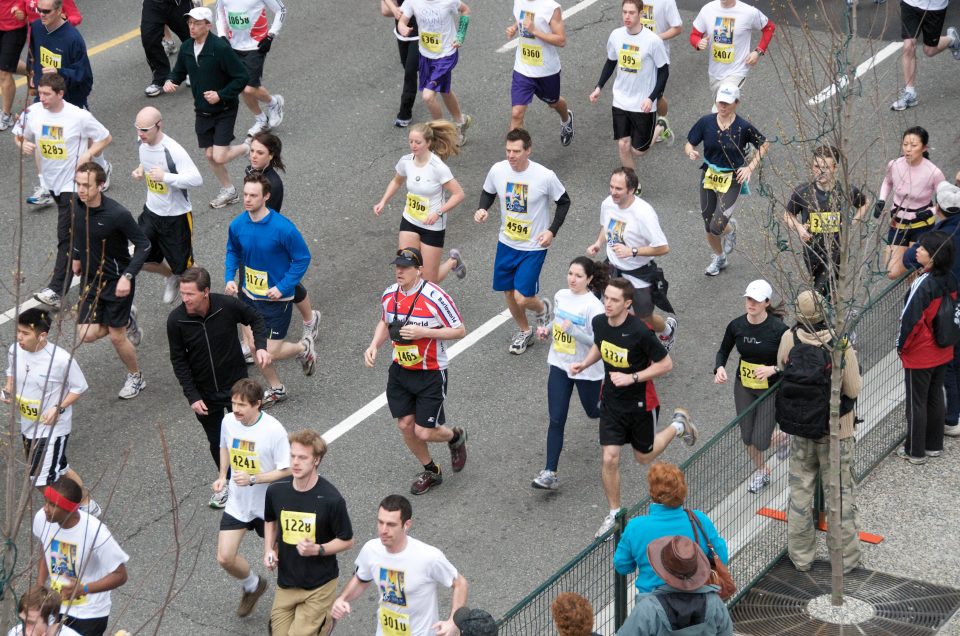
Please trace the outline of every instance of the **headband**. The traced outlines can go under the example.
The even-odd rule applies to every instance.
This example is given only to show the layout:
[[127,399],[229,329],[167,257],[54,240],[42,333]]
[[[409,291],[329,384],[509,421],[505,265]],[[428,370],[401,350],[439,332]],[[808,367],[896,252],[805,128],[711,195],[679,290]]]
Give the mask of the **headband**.
[[72,502],[48,485],[44,491],[44,497],[47,501],[64,510],[70,513],[76,512],[79,507],[79,502]]

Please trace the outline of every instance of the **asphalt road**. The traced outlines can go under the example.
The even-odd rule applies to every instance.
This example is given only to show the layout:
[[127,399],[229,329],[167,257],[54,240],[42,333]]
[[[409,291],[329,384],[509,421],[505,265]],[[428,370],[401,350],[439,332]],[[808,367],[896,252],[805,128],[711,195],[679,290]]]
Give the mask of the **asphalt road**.
[[[390,26],[372,3],[317,1],[289,3],[289,20],[268,59],[265,85],[286,97],[286,119],[278,130],[285,144],[285,212],[306,236],[314,257],[305,281],[323,317],[317,374],[305,379],[294,362],[280,365],[292,398],[271,411],[290,429],[328,430],[378,396],[386,386],[386,348],[376,369],[366,370],[360,360],[376,322],[378,293],[392,281],[390,262],[401,210],[396,198],[383,218],[371,212],[406,146],[404,133],[392,127],[402,79]],[[163,327],[169,308],[160,302],[161,280],[144,274],[138,284],[137,301],[146,335],[138,353],[149,386],[129,403],[116,398],[124,372],[107,341],[82,347],[77,356],[92,386],[77,408],[70,458],[108,509],[103,517],[130,556],[130,582],[114,595],[113,623],[139,633],[152,633],[169,590],[176,594],[165,610],[159,634],[263,634],[272,593],[244,620],[234,616],[239,588],[215,563],[215,544],[219,515],[205,507],[215,473],[200,430],[170,370]],[[510,326],[500,326],[463,352],[452,364],[447,417],[470,431],[468,467],[414,503],[413,535],[443,549],[471,583],[470,603],[500,615],[589,542],[605,513],[595,426],[573,405],[561,465],[562,489],[553,493],[531,490],[529,482],[543,466],[546,423],[546,345],[537,345],[520,357],[507,354]],[[769,198],[753,195],[740,209],[740,243],[728,269],[714,280],[702,276],[708,259],[697,209],[696,168],[679,149],[660,145],[638,163],[645,196],[657,210],[673,251],[662,259],[681,325],[673,372],[657,384],[665,408],[685,404],[708,437],[733,417],[731,389],[713,385],[709,367],[727,321],[742,313],[741,290],[754,278],[769,275],[789,291],[793,279],[769,271],[776,228],[770,223]],[[532,105],[526,123],[535,140],[533,158],[556,171],[574,200],[570,214],[547,258],[540,284],[549,295],[564,284],[565,265],[596,237],[599,205],[618,156],[610,138],[609,85],[597,106],[586,101],[603,63],[605,37],[619,24],[619,4],[601,0],[568,19],[569,42],[563,53],[563,91],[576,113],[577,135],[570,148],[560,147],[556,116],[541,105]],[[466,203],[451,214],[447,247],[460,246],[470,266],[469,277],[446,284],[471,331],[503,311],[501,296],[490,291],[496,224],[474,225],[472,215],[486,170],[503,156],[513,52],[498,53],[509,18],[508,3],[474,3],[468,40],[453,85],[475,122],[462,154],[448,162],[467,194]],[[216,182],[196,151],[190,97],[184,93],[148,101],[141,93],[150,78],[138,37],[95,55],[92,110],[115,136],[108,155],[116,170],[109,195],[137,212],[145,199],[141,186],[125,176],[137,165],[133,116],[148,103],[163,110],[165,131],[193,152],[206,182],[195,194],[195,259],[221,278],[227,224],[241,209],[210,210],[205,203],[216,194]],[[784,188],[802,178],[806,156],[799,145],[826,118],[803,104],[830,82],[823,72],[808,69],[822,55],[835,0],[825,15],[804,2],[792,18],[785,4],[767,7],[781,26],[772,48],[745,84],[741,112],[773,140],[764,191],[783,197]],[[955,119],[957,63],[948,54],[920,62],[920,107],[900,114],[888,111],[899,83],[898,54],[864,74],[847,133],[858,179],[878,187],[882,162],[897,155],[901,130],[918,123],[930,129],[932,157],[950,178],[960,166]],[[388,493],[406,492],[418,466],[403,445],[386,409],[382,408],[334,441],[320,471],[345,493],[359,544],[375,536],[376,503]],[[0,311],[13,306],[12,281],[18,222],[22,218],[22,288],[32,291],[45,285],[53,260],[55,210],[21,210],[17,152],[9,137],[0,146],[0,221],[5,229]],[[682,2],[685,34],[673,42],[669,94],[672,122],[680,137],[711,105],[704,60],[685,41],[697,6]],[[81,2],[85,17],[81,30],[91,47],[138,27],[139,11],[130,1]],[[854,65],[898,38],[896,5],[862,5]],[[338,626],[338,635],[369,634],[375,627],[373,592],[356,603],[354,615]],[[622,490],[627,505],[641,497],[644,470],[624,460]],[[261,542],[251,535],[242,547],[260,572]],[[171,501],[177,502],[180,551],[175,559]],[[690,451],[677,444],[663,458],[681,462]],[[161,430],[169,450],[172,481],[164,471]],[[344,579],[352,570],[353,550],[340,558]],[[0,330],[0,343],[8,347],[14,331],[8,322]],[[23,191],[32,191],[31,163],[24,163]],[[27,538],[21,537],[19,569],[27,566]],[[448,468],[447,451],[440,446],[434,457]],[[251,123],[241,109],[238,134]],[[424,120],[427,111],[418,102],[414,118]],[[230,170],[237,179],[243,169],[238,161]],[[806,41],[797,25],[812,28]]]

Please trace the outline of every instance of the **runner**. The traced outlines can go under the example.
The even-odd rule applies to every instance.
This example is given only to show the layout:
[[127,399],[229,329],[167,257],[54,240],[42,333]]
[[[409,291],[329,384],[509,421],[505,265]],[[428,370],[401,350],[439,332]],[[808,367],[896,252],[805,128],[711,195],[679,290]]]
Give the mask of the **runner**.
[[[722,85],[731,84],[739,88],[743,85],[751,67],[755,66],[767,50],[776,28],[775,24],[758,9],[739,0],[712,0],[703,6],[694,21],[689,41],[695,49],[700,51],[709,50],[708,74],[711,94],[715,95]],[[752,32],[761,31],[761,37],[756,47],[751,49]]]
[[662,272],[652,257],[668,254],[669,248],[655,211],[649,204],[634,194],[640,185],[637,175],[631,168],[618,168],[612,173],[609,187],[610,195],[601,203],[601,228],[597,241],[586,248],[587,253],[593,257],[606,244],[606,256],[616,275],[629,281],[635,289],[632,305],[633,313],[658,335],[661,343],[669,352],[676,340],[677,320],[672,315],[665,319],[653,311],[655,305],[672,312],[672,306],[666,298],[665,283]]
[[271,612],[270,627],[272,636],[291,636],[328,634],[332,628],[325,630],[336,594],[339,571],[336,554],[352,549],[354,543],[352,526],[343,497],[331,483],[317,474],[318,468],[327,451],[327,445],[319,433],[308,429],[289,434],[291,480],[284,479],[269,486],[266,493],[264,513],[264,565],[269,570],[278,570],[277,589]]
[[[239,380],[247,377],[246,365],[236,335],[237,325],[251,326],[257,362],[262,368],[273,360],[267,350],[268,333],[262,317],[249,305],[236,298],[210,292],[211,281],[209,272],[205,268],[193,267],[184,272],[180,278],[180,293],[183,303],[172,311],[167,319],[167,333],[171,364],[185,396],[207,437],[211,454],[219,470],[221,423],[225,413],[231,411],[230,388]],[[211,498],[210,507],[223,509],[228,491],[224,489]]]
[[918,101],[915,85],[917,68],[917,38],[922,35],[923,49],[925,57],[932,57],[949,48],[954,58],[960,61],[960,35],[956,27],[948,27],[946,37],[941,35],[947,11],[949,0],[901,0],[900,5],[902,47],[901,60],[904,88],[900,90],[898,99],[891,104],[891,110],[902,111],[917,105]]
[[837,180],[837,172],[841,159],[840,151],[836,147],[823,145],[813,150],[812,173],[813,181],[795,188],[786,207],[783,219],[787,227],[797,233],[802,245],[803,257],[812,281],[813,288],[826,297],[831,297],[830,290],[836,283],[839,269],[841,249],[841,233],[845,217],[851,207],[857,210],[854,218],[862,217],[866,210],[867,198],[856,188],[852,186],[846,194]]
[[113,141],[109,131],[87,111],[65,101],[65,82],[59,74],[45,74],[38,81],[38,101],[27,108],[20,116],[13,130],[15,142],[24,155],[39,155],[41,184],[33,196],[39,204],[45,196],[50,203],[55,201],[58,207],[57,230],[57,252],[53,273],[48,286],[33,295],[37,301],[58,308],[72,278],[69,271],[70,257],[70,231],[75,203],[75,179],[77,166],[89,162]]
[[146,203],[137,222],[152,245],[143,270],[159,274],[165,278],[163,302],[170,304],[176,301],[178,296],[178,278],[193,262],[192,240],[193,220],[188,189],[202,186],[202,178],[197,167],[182,146],[163,132],[162,115],[156,108],[146,107],[139,111],[135,123],[138,139],[139,164],[132,174],[133,179],[146,182]]
[[[466,604],[468,593],[468,582],[454,567],[440,550],[407,535],[412,523],[412,508],[410,502],[402,495],[389,495],[380,504],[377,516],[378,538],[369,540],[363,547],[357,557],[355,574],[332,606],[332,617],[338,621],[350,614],[352,601],[358,598],[373,581],[377,585],[379,601],[377,636],[393,636],[403,634],[415,636],[452,636],[459,634],[453,618],[457,610]],[[451,609],[447,620],[439,620],[437,590],[438,584],[452,589]]]
[[409,21],[416,18],[420,41],[419,46],[418,89],[422,91],[422,98],[429,111],[432,120],[442,119],[442,110],[437,95],[439,93],[457,129],[459,146],[465,143],[465,133],[472,123],[472,117],[462,113],[459,101],[452,90],[452,72],[458,61],[459,48],[463,45],[469,22],[469,6],[459,0],[408,0],[400,7],[401,13],[396,29],[401,36],[410,37],[414,30]]
[[[618,74],[614,83],[612,113],[614,138],[617,142],[622,167],[636,170],[635,157],[643,156],[655,141],[667,128],[665,122],[657,120],[657,102],[662,95],[669,75],[669,57],[663,41],[654,32],[646,28],[641,18],[644,8],[643,0],[623,0],[621,13],[624,26],[611,32],[606,45],[607,58],[596,87],[588,98],[595,104],[603,87],[616,69]],[[636,194],[640,195],[640,187],[638,183]]]
[[466,268],[459,250],[455,248],[450,250],[450,257],[441,263],[448,213],[464,200],[464,191],[444,161],[452,155],[458,154],[456,128],[448,122],[441,120],[413,125],[408,134],[408,141],[411,153],[400,158],[396,166],[396,173],[379,202],[372,209],[378,217],[390,199],[405,183],[407,190],[406,202],[400,226],[399,247],[410,246],[419,249],[424,256],[423,275],[425,280],[436,283],[442,282],[452,270],[462,280],[466,275]]
[[194,7],[193,0],[144,0],[141,9],[140,29],[141,43],[152,74],[152,82],[143,90],[146,97],[156,97],[162,93],[162,87],[170,72],[171,68],[168,56],[176,54],[179,48],[172,39],[174,31],[181,44],[190,39],[186,16],[188,11]]
[[[72,430],[72,407],[89,388],[80,368],[70,353],[50,342],[48,336],[52,323],[49,312],[36,308],[28,308],[17,316],[17,343],[10,345],[3,402],[9,404],[16,400],[19,412],[21,436],[32,484],[40,489],[66,475],[82,487],[84,482],[70,466],[66,455],[69,438]],[[98,518],[101,512],[100,507],[84,488],[80,509]]]
[[64,625],[55,626],[59,619],[61,603],[61,597],[57,592],[47,587],[39,585],[33,585],[18,599],[18,613],[19,623],[8,631],[7,636],[80,636],[76,631]]
[[[724,84],[717,90],[716,105],[717,113],[701,116],[688,133],[685,153],[692,162],[701,159],[694,147],[703,142],[703,161],[700,168],[703,172],[699,190],[700,204],[708,245],[714,254],[704,273],[708,276],[717,276],[728,264],[728,258],[736,244],[736,221],[731,218],[735,211],[740,194],[749,194],[749,180],[760,164],[769,147],[764,135],[749,122],[735,113],[739,104],[739,88],[732,84]],[[751,156],[747,156],[747,144],[751,144],[757,149]]]
[[[260,370],[269,384],[263,395],[263,405],[265,409],[287,399],[287,391],[276,370],[274,362],[295,357],[301,364],[304,375],[311,376],[315,368],[315,346],[313,340],[306,335],[296,344],[284,341],[292,314],[292,301],[295,288],[309,267],[311,256],[305,241],[296,226],[286,217],[275,213],[267,207],[271,192],[270,182],[261,175],[251,175],[244,178],[244,211],[231,222],[228,233],[224,280],[227,294],[238,296],[262,316],[269,334],[267,349],[271,358]],[[242,266],[242,290],[238,287],[235,279]]]
[[12,114],[16,91],[16,83],[13,75],[17,72],[20,61],[20,55],[26,43],[28,30],[23,0],[2,0],[0,4],[0,91],[2,91],[2,110],[0,110],[0,131],[4,131],[13,126],[17,118]]
[[602,451],[602,482],[610,510],[595,536],[599,538],[612,528],[621,509],[619,465],[621,446],[630,443],[637,462],[643,465],[651,464],[667,447],[674,438],[681,438],[689,447],[697,442],[698,431],[692,422],[686,409],[678,407],[674,410],[672,423],[655,434],[655,426],[659,411],[659,400],[651,381],[669,372],[673,365],[668,353],[650,329],[637,317],[629,314],[634,292],[632,284],[623,278],[610,280],[604,292],[604,315],[593,317],[594,343],[585,359],[570,366],[570,375],[575,376],[602,359],[605,371],[601,397],[599,434]]
[[774,399],[763,400],[755,409],[748,408],[779,380],[780,370],[776,359],[781,338],[787,327],[783,322],[783,309],[771,305],[773,290],[767,281],[760,279],[751,282],[744,293],[746,313],[730,322],[727,326],[719,349],[716,354],[714,369],[714,384],[726,384],[728,377],[725,366],[734,346],[740,357],[733,389],[735,405],[742,440],[756,468],[748,486],[748,492],[759,493],[770,483],[770,469],[766,466],[764,454],[769,449],[776,424]]
[[[231,389],[232,412],[223,417],[220,446],[219,478],[213,483],[212,489],[216,493],[228,488],[229,493],[220,523],[217,546],[217,561],[226,572],[241,582],[242,596],[236,613],[241,617],[249,616],[267,586],[266,579],[253,573],[245,557],[239,553],[241,541],[248,530],[254,530],[260,537],[264,537],[264,506],[268,485],[290,475],[290,449],[286,430],[275,418],[261,411],[263,388],[256,380],[245,378],[236,382]],[[233,473],[228,479],[228,471]]]
[[408,25],[411,29],[409,35],[403,37],[398,31],[399,20],[402,16],[401,6],[405,0],[380,0],[381,14],[386,17],[392,17],[395,22],[394,34],[397,40],[401,65],[404,71],[400,108],[394,122],[394,126],[401,128],[408,127],[412,119],[412,111],[418,88],[418,69],[420,60],[419,49],[419,34],[415,17],[409,20]]
[[[77,316],[77,333],[83,343],[91,343],[108,336],[127,372],[125,383],[119,393],[121,399],[133,399],[147,386],[138,365],[136,348],[142,340],[143,332],[136,320],[137,312],[133,303],[136,286],[135,279],[147,257],[151,246],[128,210],[102,193],[106,175],[102,168],[93,161],[79,165],[76,175],[78,205],[83,206],[73,219],[72,236],[80,238],[73,242],[73,273],[81,278],[81,288]],[[133,254],[128,249],[128,242],[134,245]]]
[[[489,217],[488,209],[500,196],[501,224],[494,266],[493,290],[503,292],[507,306],[518,328],[518,332],[512,338],[509,351],[514,354],[522,354],[534,341],[535,334],[526,317],[527,310],[536,312],[536,327],[548,327],[553,320],[551,303],[548,299],[536,297],[539,290],[539,277],[548,249],[564,221],[572,201],[554,172],[531,160],[532,140],[528,132],[522,128],[511,130],[506,136],[506,159],[493,165],[486,176],[478,208],[474,216],[475,223],[484,223]],[[551,223],[548,218],[550,201],[556,202],[556,212]]]
[[[915,126],[906,130],[902,137],[902,156],[889,162],[873,212],[874,219],[882,215],[888,197],[892,199],[891,219],[884,250],[882,265],[891,279],[897,278],[897,270],[907,249],[924,233],[931,230],[935,222],[933,198],[937,184],[945,179],[943,172],[930,160],[928,151],[929,135],[923,127]],[[864,218],[864,211],[860,211],[857,220]]]
[[192,92],[196,117],[195,129],[199,145],[221,186],[219,193],[210,203],[210,207],[218,209],[239,201],[239,196],[229,177],[226,166],[232,160],[249,153],[249,145],[243,143],[231,146],[238,111],[239,97],[249,79],[244,64],[226,41],[218,36],[209,37],[213,21],[211,9],[204,7],[195,7],[188,13],[187,23],[193,43],[183,42],[175,64],[163,86],[163,92],[172,93],[187,79]]
[[[286,10],[283,0],[217,0],[216,24],[218,34],[226,38],[245,66],[249,78],[242,94],[244,102],[255,117],[254,125],[247,132],[248,137],[278,127],[284,118],[284,99],[280,94],[271,95],[261,82],[266,57],[272,47],[272,43],[283,26],[286,15]],[[267,7],[275,14],[268,29]],[[266,112],[261,109],[261,104],[265,104]]]
[[[658,35],[664,44],[669,64],[670,46],[670,40],[679,36],[682,32],[682,19],[677,8],[675,0],[646,0],[640,15],[640,20],[644,27]],[[669,107],[666,96],[662,94],[657,101],[657,125],[662,131],[655,139],[655,143],[666,142],[669,147],[675,143],[675,136],[667,118]]]
[[388,339],[392,342],[393,362],[390,366],[386,394],[392,417],[397,417],[397,424],[406,445],[424,468],[411,486],[411,494],[420,495],[443,482],[441,468],[432,459],[427,442],[447,443],[451,454],[452,472],[460,472],[465,465],[467,432],[461,427],[447,427],[444,405],[447,396],[448,362],[446,341],[463,338],[467,332],[453,299],[439,287],[421,277],[423,261],[420,251],[415,248],[398,249],[394,262],[397,282],[386,289],[381,296],[381,318],[376,327],[370,344],[363,354],[367,368],[374,368],[378,350]]
[[64,98],[70,103],[81,108],[87,108],[87,102],[93,86],[93,75],[84,39],[78,30],[63,17],[62,4],[59,0],[36,0],[36,9],[40,17],[30,23],[30,35],[29,64],[34,83],[45,74],[59,74],[64,78],[66,85]]
[[127,583],[126,563],[130,558],[121,548],[105,524],[78,508],[82,495],[81,487],[65,475],[45,488],[43,509],[38,511],[33,518],[32,531],[41,546],[37,584],[47,585],[60,594],[62,601],[60,613],[65,625],[83,636],[101,636],[106,632],[111,606],[111,591]]
[[560,92],[560,76],[561,68],[558,49],[566,45],[566,35],[561,6],[554,0],[514,0],[513,15],[514,21],[506,30],[507,39],[519,38],[512,77],[511,90],[512,105],[510,130],[523,127],[526,110],[535,96],[557,112],[561,119],[560,134],[561,145],[568,146],[574,137],[573,116]]
[[554,297],[554,318],[552,327],[537,327],[537,338],[542,341],[551,338],[553,345],[548,355],[549,372],[547,386],[549,425],[547,433],[546,466],[532,482],[533,488],[553,490],[559,489],[558,464],[563,445],[564,431],[572,393],[575,386],[586,416],[594,420],[600,416],[599,405],[603,368],[599,362],[585,370],[576,378],[570,374],[570,365],[585,358],[593,344],[592,319],[603,313],[603,305],[598,297],[606,287],[607,277],[605,265],[580,255],[570,263],[566,277],[568,288],[559,290]]

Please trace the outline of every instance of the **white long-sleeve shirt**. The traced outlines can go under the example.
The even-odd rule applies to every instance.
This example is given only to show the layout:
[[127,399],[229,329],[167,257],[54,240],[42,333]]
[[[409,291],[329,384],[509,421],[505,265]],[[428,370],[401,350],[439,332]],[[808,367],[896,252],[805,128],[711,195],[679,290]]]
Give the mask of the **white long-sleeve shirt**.
[[[286,10],[283,0],[217,0],[216,13],[216,22],[217,30],[220,35],[226,35],[233,49],[240,51],[248,51],[257,49],[259,43],[268,33],[276,36],[282,28],[286,15]],[[275,14],[268,30],[267,8]]]
[[[185,149],[177,142],[164,133],[155,145],[139,144],[139,160],[144,172],[144,179],[147,190],[146,207],[159,216],[179,216],[191,211],[192,207],[187,189],[201,186],[203,182],[202,177],[197,167]],[[153,167],[159,167],[165,171],[162,181],[153,181],[148,174]]]

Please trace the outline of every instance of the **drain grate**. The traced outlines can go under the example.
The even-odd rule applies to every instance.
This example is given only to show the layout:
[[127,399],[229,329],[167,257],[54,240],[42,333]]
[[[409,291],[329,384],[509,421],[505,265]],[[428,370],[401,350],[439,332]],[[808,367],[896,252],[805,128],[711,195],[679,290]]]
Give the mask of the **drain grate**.
[[810,572],[797,572],[785,555],[737,604],[732,611],[736,634],[747,636],[927,636],[935,633],[960,605],[960,590],[921,582],[860,568],[844,577],[846,594],[869,604],[875,609],[875,617],[855,625],[836,625],[811,617],[806,608],[811,599],[830,593],[830,565],[825,562],[815,562]]

